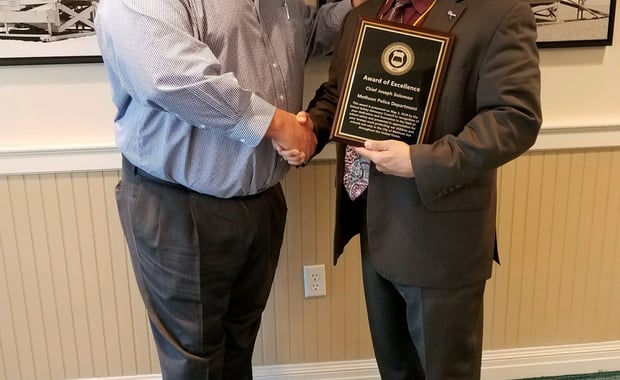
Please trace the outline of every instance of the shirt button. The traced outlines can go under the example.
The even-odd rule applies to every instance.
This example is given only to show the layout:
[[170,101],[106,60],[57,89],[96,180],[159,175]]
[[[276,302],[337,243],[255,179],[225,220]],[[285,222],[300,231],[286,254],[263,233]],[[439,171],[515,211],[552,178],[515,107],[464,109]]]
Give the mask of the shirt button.
[[278,66],[277,63],[272,63],[272,67],[275,68],[279,67]]
[[246,139],[240,139],[240,142],[245,143],[246,143]]
[[280,95],[279,98],[280,100],[284,100],[284,95]]

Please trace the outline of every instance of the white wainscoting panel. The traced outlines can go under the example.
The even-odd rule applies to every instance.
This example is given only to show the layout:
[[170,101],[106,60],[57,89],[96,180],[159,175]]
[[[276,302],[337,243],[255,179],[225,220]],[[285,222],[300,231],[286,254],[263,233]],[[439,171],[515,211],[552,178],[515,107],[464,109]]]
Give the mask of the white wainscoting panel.
[[[620,370],[620,341],[588,344],[525,348],[487,351],[483,352],[482,375],[482,380],[497,380],[520,379],[531,377],[554,376],[593,373],[604,371],[615,371]],[[375,361],[371,359],[367,360],[281,365],[261,366],[254,368],[254,380],[381,380]],[[161,376],[157,374],[152,375],[81,379],[82,380],[161,380]]]

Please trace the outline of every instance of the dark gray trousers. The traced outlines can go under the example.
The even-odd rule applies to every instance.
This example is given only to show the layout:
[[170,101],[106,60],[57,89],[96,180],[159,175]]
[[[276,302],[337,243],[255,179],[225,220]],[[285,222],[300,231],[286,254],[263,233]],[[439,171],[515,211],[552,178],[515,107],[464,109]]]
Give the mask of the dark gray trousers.
[[472,380],[480,378],[481,366],[483,322],[483,298],[485,282],[454,288],[429,288],[398,284],[383,277],[372,265],[372,252],[369,252],[367,230],[364,216],[361,239],[363,281],[372,340],[375,354],[382,380]]
[[280,184],[256,196],[230,199],[220,199],[158,182],[141,175],[125,160],[123,164],[122,180],[116,190],[119,214],[128,245],[137,282],[148,313],[159,357],[163,380],[252,380],[252,354],[261,319],[271,288],[281,247],[287,209]]

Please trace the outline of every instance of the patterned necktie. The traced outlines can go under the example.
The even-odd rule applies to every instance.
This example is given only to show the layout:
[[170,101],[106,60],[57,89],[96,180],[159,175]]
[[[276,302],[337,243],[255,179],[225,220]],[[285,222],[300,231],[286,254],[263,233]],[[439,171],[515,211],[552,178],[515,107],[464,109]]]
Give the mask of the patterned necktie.
[[[370,166],[370,162],[365,158],[359,156],[351,146],[347,145],[345,152],[344,172],[343,181],[344,186],[351,200],[357,199],[366,189],[368,185],[368,175]],[[385,20],[398,22],[402,23],[405,9],[412,4],[411,0],[395,0],[393,5],[384,18]]]
[[347,144],[345,154],[343,184],[351,200],[355,200],[364,192],[368,185],[368,176],[370,165],[370,163],[368,159],[361,157],[355,152],[352,146],[348,145]]
[[411,0],[395,0],[395,1],[391,9],[387,13],[384,18],[386,20],[401,23],[403,22],[403,16],[406,8],[413,5]]

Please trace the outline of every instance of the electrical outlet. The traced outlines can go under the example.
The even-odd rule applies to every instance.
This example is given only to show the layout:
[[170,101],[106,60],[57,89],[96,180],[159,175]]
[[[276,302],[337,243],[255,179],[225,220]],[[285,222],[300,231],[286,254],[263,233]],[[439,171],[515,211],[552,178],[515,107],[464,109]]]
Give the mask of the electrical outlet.
[[312,265],[303,267],[304,279],[304,290],[305,298],[311,297],[324,296],[326,295],[325,269],[325,265]]

